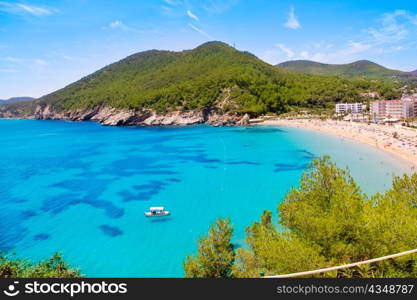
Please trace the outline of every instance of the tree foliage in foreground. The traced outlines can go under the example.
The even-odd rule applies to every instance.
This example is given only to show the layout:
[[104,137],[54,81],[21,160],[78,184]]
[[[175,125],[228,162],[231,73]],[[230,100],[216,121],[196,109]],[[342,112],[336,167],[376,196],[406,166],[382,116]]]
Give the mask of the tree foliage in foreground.
[[11,258],[5,255],[0,255],[0,278],[77,278],[82,276],[79,270],[70,268],[68,264],[64,262],[60,254],[54,254],[51,258],[34,264],[24,260],[17,259]]
[[232,272],[232,268],[235,258],[234,247],[231,241],[233,233],[233,227],[230,223],[230,219],[218,219],[216,223],[212,224],[206,237],[200,239],[198,250],[198,254],[193,256],[188,256],[184,265],[186,277],[193,278],[215,278],[230,277]]
[[[271,212],[265,211],[260,220],[246,229],[247,236],[246,241],[248,247],[244,249],[237,249],[236,259],[230,277],[258,277],[262,274],[271,275],[305,271],[366,260],[417,248],[417,174],[395,177],[391,189],[384,193],[368,196],[362,192],[347,170],[338,168],[327,156],[314,161],[311,167],[303,175],[300,186],[289,191],[278,208],[279,220],[279,228],[273,224]],[[417,277],[416,254],[363,266],[316,275],[318,277]],[[203,273],[205,268],[213,268],[212,264],[201,266]]]

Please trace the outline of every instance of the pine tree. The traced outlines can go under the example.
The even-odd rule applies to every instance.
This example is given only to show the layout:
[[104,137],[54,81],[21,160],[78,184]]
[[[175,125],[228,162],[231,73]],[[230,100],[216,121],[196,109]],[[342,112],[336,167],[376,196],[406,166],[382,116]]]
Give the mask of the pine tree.
[[223,219],[219,218],[215,223],[211,225],[208,235],[200,239],[198,247],[198,253],[192,256],[188,256],[184,264],[185,275],[189,278],[223,278],[232,276],[232,268],[235,258],[234,246],[231,241],[233,233],[233,227],[230,223],[230,219]]

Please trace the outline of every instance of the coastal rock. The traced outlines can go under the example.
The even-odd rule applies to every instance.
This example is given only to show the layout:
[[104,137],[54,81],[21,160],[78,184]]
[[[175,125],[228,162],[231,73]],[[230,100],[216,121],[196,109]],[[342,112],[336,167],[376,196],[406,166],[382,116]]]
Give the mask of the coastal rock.
[[241,126],[246,126],[250,125],[250,118],[248,114],[245,114],[236,124],[236,125]]
[[97,121],[104,125],[111,126],[118,126],[128,124],[135,116],[134,112],[124,111],[119,111],[113,108],[108,108],[106,107],[99,110],[98,110],[96,114],[92,115],[90,120],[95,121]]
[[206,123],[215,126],[231,126],[236,125],[240,118],[237,114],[233,114],[229,113],[225,114],[220,114],[216,112],[212,112],[207,115],[207,119]]
[[198,111],[182,112],[177,111],[177,112],[168,113],[165,115],[159,115],[155,112],[152,112],[151,116],[145,119],[141,123],[141,125],[156,126],[181,126],[199,124],[204,123],[204,117],[203,113]]
[[249,117],[247,114],[243,116],[235,113],[229,113],[223,114],[216,111],[207,110],[183,111],[177,111],[165,113],[159,113],[153,110],[146,109],[136,111],[119,109],[108,107],[97,107],[82,109],[62,111],[56,111],[49,105],[44,105],[38,104],[33,115],[34,119],[48,120],[95,121],[107,126],[183,126],[199,124],[210,124],[216,126],[232,126],[234,125],[245,126],[249,125]]
[[35,119],[44,120],[63,120],[70,119],[68,116],[63,113],[59,113],[53,110],[50,105],[44,105],[46,106],[41,105],[37,105],[35,109],[34,116]]
[[35,110],[34,115],[35,119],[48,119],[50,116],[50,106],[48,105],[44,107],[40,106],[42,105],[37,105]]
[[7,111],[0,111],[0,118],[8,119],[13,118],[15,118],[17,114],[18,113],[16,113],[9,111],[5,110]]

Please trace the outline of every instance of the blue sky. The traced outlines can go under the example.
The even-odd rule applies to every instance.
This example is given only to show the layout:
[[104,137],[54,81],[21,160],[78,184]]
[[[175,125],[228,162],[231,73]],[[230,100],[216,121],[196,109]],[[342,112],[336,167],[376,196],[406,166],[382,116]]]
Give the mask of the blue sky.
[[372,1],[358,0],[344,1],[306,0],[300,1],[272,0],[93,0],[0,0],[0,99],[15,96],[31,96],[38,97],[60,88],[108,64],[140,51],[151,49],[183,50],[192,48],[206,41],[218,40],[233,44],[239,49],[250,51],[265,61],[275,64],[286,60],[307,59],[329,63],[346,63],[361,59],[368,59],[392,68],[408,71],[417,69],[417,1]]

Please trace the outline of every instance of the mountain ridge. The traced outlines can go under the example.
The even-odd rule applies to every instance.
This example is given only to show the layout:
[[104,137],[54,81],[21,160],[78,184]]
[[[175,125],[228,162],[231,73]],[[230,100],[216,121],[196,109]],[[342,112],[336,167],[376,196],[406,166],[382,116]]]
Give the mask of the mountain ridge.
[[245,115],[256,116],[269,113],[278,114],[290,111],[294,107],[326,108],[339,101],[348,102],[361,100],[361,93],[376,89],[381,93],[393,93],[394,88],[386,83],[378,83],[362,79],[353,80],[336,77],[313,75],[290,71],[270,65],[249,52],[239,51],[224,43],[215,41],[203,44],[193,49],[179,52],[160,50],[152,50],[136,53],[109,65],[61,89],[25,105],[12,104],[0,114],[6,117],[20,116],[43,119],[94,120],[106,125],[181,125],[189,123],[234,124],[240,121]]
[[405,79],[413,76],[412,72],[406,72],[390,69],[369,60],[360,60],[346,64],[328,64],[307,60],[295,60],[293,61],[287,61],[279,64],[276,66],[283,68],[306,73],[320,75],[330,75],[350,78],[355,77],[366,77],[376,79],[386,78],[384,79],[392,78]]
[[8,99],[0,99],[0,104],[12,103],[26,101],[32,101],[36,99],[32,97],[12,97]]

